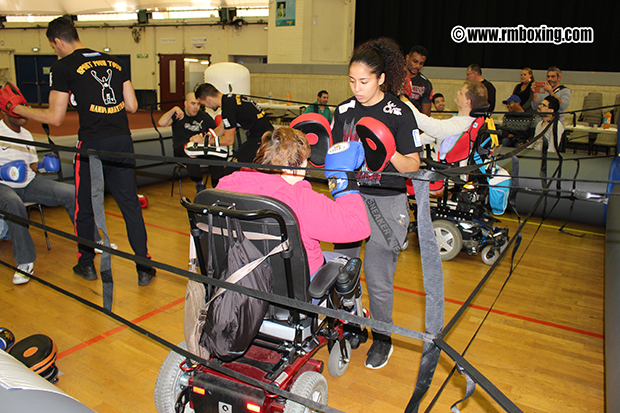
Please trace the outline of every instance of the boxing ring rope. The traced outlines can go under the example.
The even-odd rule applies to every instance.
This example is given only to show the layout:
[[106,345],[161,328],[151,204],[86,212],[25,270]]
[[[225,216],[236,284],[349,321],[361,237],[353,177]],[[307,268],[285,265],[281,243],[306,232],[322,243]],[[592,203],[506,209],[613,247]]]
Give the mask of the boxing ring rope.
[[[248,289],[235,284],[229,284],[223,281],[209,278],[162,263],[94,244],[95,243],[35,222],[0,211],[5,216],[15,221],[49,231],[63,237],[93,247],[101,248],[114,255],[142,264],[147,265],[201,282],[210,284],[272,302],[306,311],[340,319],[367,326],[380,328],[401,335],[433,344],[446,353],[458,366],[459,370],[463,371],[499,403],[505,411],[516,412],[521,411],[488,380],[451,347],[443,339],[491,275],[508,250],[508,247],[501,253],[499,258],[491,267],[484,278],[459,310],[442,331],[435,335],[424,333],[394,325],[390,325],[371,319],[367,319],[270,294]],[[213,165],[231,165],[225,161],[180,158],[140,154],[130,154],[105,151],[100,152],[37,142],[27,142],[31,145],[55,151],[63,151],[83,154],[124,158],[144,159],[163,162],[180,162]],[[130,322],[88,301],[69,292],[62,292],[67,295],[106,314],[165,346],[187,357],[189,353],[137,326],[132,327]],[[440,175],[458,175],[464,173],[464,168],[456,168],[440,172],[441,174],[425,171],[399,175],[416,180],[437,180]],[[283,396],[320,411],[338,411],[327,406],[320,406],[310,400],[304,399],[279,389]],[[538,201],[519,228],[517,234],[519,233],[536,208],[547,194],[556,191],[547,189],[541,193]],[[59,287],[40,279],[35,276],[30,277],[49,287],[60,291]],[[282,167],[261,165],[261,168],[285,169],[307,169],[303,168]],[[0,137],[0,139],[15,143],[24,143],[19,139]],[[253,167],[257,165],[236,162],[232,165]],[[525,148],[518,148],[505,157],[512,156]],[[0,263],[16,271],[16,268],[4,262]],[[572,180],[560,178],[543,178],[549,180]],[[614,184],[618,181],[599,181],[605,183]],[[535,140],[546,132],[546,128]],[[312,170],[324,170],[319,167]],[[509,245],[517,238],[513,237]],[[268,390],[280,394],[273,389]]]

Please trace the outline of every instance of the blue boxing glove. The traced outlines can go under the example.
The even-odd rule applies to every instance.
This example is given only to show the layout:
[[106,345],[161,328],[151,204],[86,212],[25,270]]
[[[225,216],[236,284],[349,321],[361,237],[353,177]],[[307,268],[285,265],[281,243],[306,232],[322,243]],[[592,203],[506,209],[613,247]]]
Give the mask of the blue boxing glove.
[[42,162],[38,163],[37,170],[41,173],[55,173],[59,171],[60,167],[60,161],[57,155],[50,152],[45,154]]
[[334,199],[340,196],[356,192],[359,192],[356,179],[353,171],[361,166],[364,161],[365,156],[363,147],[361,143],[356,141],[350,142],[341,142],[334,145],[328,149],[325,159],[325,175],[328,180],[329,188]]
[[24,160],[17,160],[5,164],[0,167],[0,179],[6,181],[18,182],[18,183],[26,181],[27,176],[27,170],[28,166]]

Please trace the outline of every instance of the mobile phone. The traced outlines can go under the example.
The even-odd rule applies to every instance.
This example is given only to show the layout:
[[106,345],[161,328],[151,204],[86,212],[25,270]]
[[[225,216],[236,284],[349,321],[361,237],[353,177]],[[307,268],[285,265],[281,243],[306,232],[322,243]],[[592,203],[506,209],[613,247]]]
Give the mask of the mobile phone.
[[542,81],[535,81],[534,84],[534,89],[533,89],[535,93],[541,93],[544,91],[544,87],[546,82]]

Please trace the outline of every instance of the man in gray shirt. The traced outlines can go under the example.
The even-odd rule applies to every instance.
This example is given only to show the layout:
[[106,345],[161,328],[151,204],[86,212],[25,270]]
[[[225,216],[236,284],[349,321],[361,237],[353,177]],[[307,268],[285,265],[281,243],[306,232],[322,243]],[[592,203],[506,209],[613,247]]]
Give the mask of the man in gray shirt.
[[[562,72],[557,66],[552,66],[547,71],[547,79],[544,87],[544,91],[540,93],[533,93],[533,97],[531,103],[532,109],[537,110],[540,102],[541,102],[548,96],[552,96],[558,99],[560,103],[559,112],[564,112],[569,105],[572,94],[571,89],[565,86],[560,84],[562,76]],[[563,122],[565,116],[563,113],[560,117],[560,122]]]

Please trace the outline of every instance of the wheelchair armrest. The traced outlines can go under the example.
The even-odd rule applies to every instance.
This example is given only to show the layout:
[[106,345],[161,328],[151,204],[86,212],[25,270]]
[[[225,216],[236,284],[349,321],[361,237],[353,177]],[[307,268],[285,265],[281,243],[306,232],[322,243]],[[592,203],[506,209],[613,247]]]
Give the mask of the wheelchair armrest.
[[315,299],[323,298],[334,286],[339,296],[346,297],[355,294],[359,282],[362,264],[361,260],[358,258],[347,259],[346,257],[340,257],[331,260],[319,269],[308,287],[308,292],[311,297]]
[[312,299],[322,299],[333,287],[343,266],[347,263],[347,259],[344,257],[339,257],[329,261],[318,270],[308,287],[308,293]]

